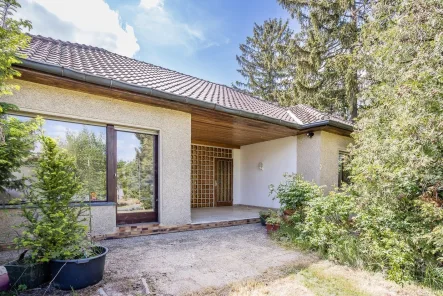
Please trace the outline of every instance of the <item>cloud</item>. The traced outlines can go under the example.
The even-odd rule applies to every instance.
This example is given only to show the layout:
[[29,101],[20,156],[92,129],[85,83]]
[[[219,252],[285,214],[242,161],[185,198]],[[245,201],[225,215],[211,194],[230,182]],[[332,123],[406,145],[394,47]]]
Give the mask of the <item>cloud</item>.
[[134,21],[134,25],[139,33],[147,43],[154,46],[175,47],[180,46],[190,54],[198,50],[219,45],[219,43],[211,40],[208,36],[207,30],[212,28],[209,26],[203,26],[191,20],[184,21],[179,19],[179,15],[173,15],[172,10],[166,8],[164,0],[141,0],[138,7],[138,11],[135,16]]
[[133,57],[140,49],[134,30],[130,25],[121,23],[121,19],[118,12],[111,9],[107,3],[103,0],[82,0],[70,1],[48,0],[25,0],[21,2],[22,8],[18,10],[17,17],[28,19],[33,23],[32,33],[63,40],[91,45],[104,48],[116,53],[131,57]]

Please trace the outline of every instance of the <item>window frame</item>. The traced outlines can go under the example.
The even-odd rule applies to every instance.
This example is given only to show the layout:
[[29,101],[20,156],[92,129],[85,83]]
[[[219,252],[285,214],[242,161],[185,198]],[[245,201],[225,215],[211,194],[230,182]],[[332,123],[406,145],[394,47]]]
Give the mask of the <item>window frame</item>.
[[[18,111],[9,111],[6,115],[21,116],[31,118],[41,117],[45,120],[49,120],[70,123],[96,126],[105,128],[106,164],[106,200],[101,200],[89,201],[94,204],[98,205],[111,202],[117,204],[117,131],[141,133],[152,135],[154,138],[154,176],[155,212],[155,220],[158,221],[159,212],[158,208],[159,204],[159,131],[157,130],[127,125],[115,124],[106,123],[102,121],[87,120],[74,117],[66,117],[48,114],[39,114],[34,112]],[[1,207],[17,206],[13,204],[4,203]]]
[[349,178],[344,178],[344,167],[345,163],[341,161],[342,157],[342,156],[347,157],[349,157],[349,152],[345,151],[339,150],[338,157],[339,166],[337,167],[339,168],[338,175],[338,188],[341,188],[343,184],[345,184],[349,183]]

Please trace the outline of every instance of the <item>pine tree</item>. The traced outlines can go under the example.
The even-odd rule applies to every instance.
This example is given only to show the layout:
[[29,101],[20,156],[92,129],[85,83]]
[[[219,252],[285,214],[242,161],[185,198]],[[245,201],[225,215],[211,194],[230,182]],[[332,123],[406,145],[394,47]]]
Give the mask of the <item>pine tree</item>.
[[286,63],[287,58],[285,54],[287,52],[286,48],[293,33],[289,26],[288,21],[283,22],[281,19],[272,19],[265,21],[262,25],[254,24],[253,37],[247,37],[246,43],[240,45],[241,55],[236,57],[240,68],[238,71],[244,78],[246,82],[237,81],[233,86],[250,94],[261,98],[268,101],[277,102],[280,96],[288,93],[292,74]]
[[366,21],[369,10],[369,0],[277,0],[285,8],[300,22],[301,31],[291,43],[289,52],[293,63],[297,70],[297,74],[294,83],[294,88],[296,100],[284,102],[287,104],[296,103],[306,103],[323,110],[332,110],[354,118],[357,116],[358,96],[362,82],[362,72],[355,54],[359,51],[359,38],[362,24]]
[[75,160],[64,150],[59,147],[55,140],[42,134],[40,137],[42,152],[38,159],[35,174],[35,179],[32,183],[29,191],[26,195],[29,204],[23,207],[23,215],[27,222],[20,226],[26,229],[21,236],[15,239],[15,243],[21,248],[31,249],[32,259],[37,262],[47,262],[52,259],[75,259],[88,257],[91,252],[91,246],[87,240],[87,227],[84,223],[87,208],[77,199],[82,187],[75,165]]
[[18,52],[20,48],[24,48],[29,45],[30,37],[22,32],[25,29],[30,30],[32,26],[30,22],[26,20],[16,20],[11,17],[16,10],[22,6],[15,0],[0,0],[0,78],[0,95],[11,94],[14,89],[18,89],[18,86],[6,82],[16,76],[20,76],[20,73],[16,70],[12,68],[12,65],[16,63],[20,63]]

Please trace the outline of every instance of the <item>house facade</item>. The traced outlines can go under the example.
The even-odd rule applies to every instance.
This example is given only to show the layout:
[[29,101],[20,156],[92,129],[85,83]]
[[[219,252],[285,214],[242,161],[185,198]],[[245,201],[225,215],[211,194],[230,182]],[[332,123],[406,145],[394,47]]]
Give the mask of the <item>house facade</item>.
[[[280,204],[269,196],[268,185],[282,182],[284,173],[298,173],[330,190],[340,183],[339,158],[351,141],[352,124],[342,119],[324,114],[310,107],[302,105],[285,108],[265,102],[230,88],[115,54],[102,49],[33,35],[30,47],[23,52],[28,56],[17,68],[23,75],[16,83],[22,88],[13,95],[1,99],[6,102],[17,105],[21,110],[10,114],[21,120],[30,120],[37,116],[43,117],[45,133],[59,140],[60,144],[75,156],[80,176],[84,179],[85,199],[92,204],[92,234],[97,235],[114,234],[118,226],[154,222],[164,226],[192,225],[192,209],[243,205],[265,208],[277,208]],[[0,211],[0,244],[10,243],[17,231],[12,227],[20,222],[20,209],[15,205],[9,204],[9,196],[2,196]],[[33,170],[24,168],[20,173]]]

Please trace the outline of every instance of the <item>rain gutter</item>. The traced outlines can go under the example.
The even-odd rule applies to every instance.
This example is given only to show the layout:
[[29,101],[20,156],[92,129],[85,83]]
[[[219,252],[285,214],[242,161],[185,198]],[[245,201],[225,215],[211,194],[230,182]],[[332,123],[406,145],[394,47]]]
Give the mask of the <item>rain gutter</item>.
[[328,125],[353,132],[353,127],[336,121],[326,120],[308,124],[303,124],[293,123],[263,115],[241,110],[226,107],[213,103],[187,97],[169,93],[151,88],[139,86],[132,84],[111,79],[95,75],[88,74],[70,69],[65,67],[47,63],[39,62],[27,59],[22,59],[22,64],[17,66],[50,74],[75,80],[94,84],[114,89],[128,91],[136,93],[160,98],[172,101],[201,107],[207,109],[214,110],[234,115],[261,121],[300,130],[305,130]]

